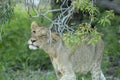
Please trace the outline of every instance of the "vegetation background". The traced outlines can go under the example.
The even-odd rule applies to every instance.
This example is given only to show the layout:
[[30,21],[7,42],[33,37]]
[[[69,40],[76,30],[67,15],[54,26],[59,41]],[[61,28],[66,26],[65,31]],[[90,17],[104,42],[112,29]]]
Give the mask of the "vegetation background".
[[[48,56],[43,50],[39,50],[33,51],[28,48],[27,42],[29,38],[31,33],[30,30],[30,25],[32,21],[36,21],[38,22],[40,26],[49,26],[50,24],[50,22],[46,20],[42,21],[42,18],[30,18],[24,7],[24,5],[20,3],[16,4],[12,4],[15,6],[10,8],[14,8],[10,15],[8,14],[4,15],[7,17],[3,18],[1,16],[2,12],[1,11],[3,10],[0,10],[0,53],[0,80],[56,80],[55,74],[52,66]],[[120,45],[119,41],[120,37],[120,17],[119,15],[115,15],[115,17],[111,20],[110,24],[105,26],[106,27],[99,27],[98,29],[104,34],[103,38],[105,42],[105,47],[103,60],[102,67],[103,71],[108,80],[120,80]],[[87,75],[76,74],[78,75],[77,78],[79,80],[89,80],[91,79],[89,74]],[[50,12],[49,16],[52,18],[52,14]]]

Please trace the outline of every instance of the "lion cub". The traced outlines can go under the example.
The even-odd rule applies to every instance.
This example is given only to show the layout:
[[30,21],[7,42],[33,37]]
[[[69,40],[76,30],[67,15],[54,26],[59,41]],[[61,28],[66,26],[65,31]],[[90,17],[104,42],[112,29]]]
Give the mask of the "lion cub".
[[[39,26],[36,22],[32,22],[31,27],[31,37],[28,42],[30,50],[31,49],[37,49],[41,48],[48,53],[49,56],[53,65],[56,75],[59,80],[76,80],[75,72],[76,73],[82,73],[84,74],[88,72],[91,72],[92,78],[92,80],[106,80],[101,69],[101,63],[103,54],[104,44],[102,40],[100,40],[94,45],[96,46],[89,45],[85,43],[80,44],[82,45],[77,45],[76,44],[74,54],[69,47],[65,45],[63,40],[61,40],[59,36],[54,32],[52,32],[50,33],[48,28],[44,27],[39,27]],[[52,39],[51,41],[50,39],[50,35]]]

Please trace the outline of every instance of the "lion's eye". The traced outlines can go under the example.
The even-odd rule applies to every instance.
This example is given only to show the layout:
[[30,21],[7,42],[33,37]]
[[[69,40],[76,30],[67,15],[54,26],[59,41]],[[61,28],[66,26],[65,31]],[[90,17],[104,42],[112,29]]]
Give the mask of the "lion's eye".
[[45,35],[40,35],[37,37],[41,38],[42,36],[42,38],[47,36]]
[[36,33],[36,31],[33,31],[33,33]]

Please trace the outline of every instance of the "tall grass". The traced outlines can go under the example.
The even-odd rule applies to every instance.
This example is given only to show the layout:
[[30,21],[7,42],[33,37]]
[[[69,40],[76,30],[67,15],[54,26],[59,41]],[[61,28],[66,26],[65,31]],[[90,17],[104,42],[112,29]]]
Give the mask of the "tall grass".
[[[14,14],[11,19],[10,23],[6,23],[4,26],[2,36],[2,40],[0,42],[0,80],[38,80],[39,77],[39,80],[43,80],[44,77],[40,78],[39,73],[37,73],[36,77],[29,78],[28,75],[30,74],[29,72],[30,70],[35,71],[39,69],[41,70],[52,69],[52,67],[49,59],[47,54],[42,50],[38,50],[34,51],[28,49],[28,47],[27,42],[30,36],[31,31],[30,30],[30,25],[32,21],[37,21],[40,25],[41,26],[49,25],[49,22],[47,21],[41,22],[41,19],[39,18],[32,18],[30,19],[27,13],[24,8],[21,8],[21,4],[17,4],[14,10]],[[52,78],[49,80],[53,80]],[[49,74],[52,75],[53,73]],[[48,77],[50,76],[48,75],[47,75]],[[24,76],[19,76],[22,75]],[[1,24],[0,26],[1,28]],[[36,74],[35,72],[34,74]],[[45,66],[46,65],[48,66]]]

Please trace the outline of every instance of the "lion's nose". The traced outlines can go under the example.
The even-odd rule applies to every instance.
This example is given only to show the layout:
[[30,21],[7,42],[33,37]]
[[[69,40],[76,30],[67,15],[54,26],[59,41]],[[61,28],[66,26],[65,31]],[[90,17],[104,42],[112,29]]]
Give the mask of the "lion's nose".
[[32,44],[33,43],[37,41],[34,39],[31,40]]

